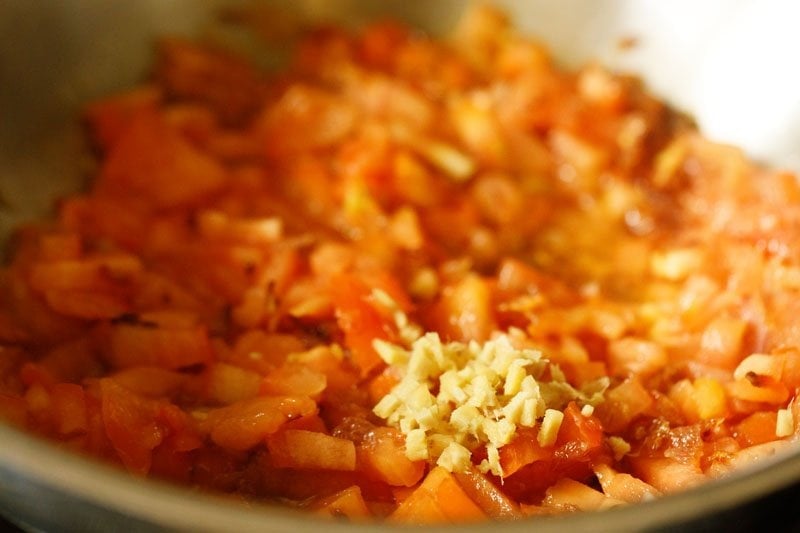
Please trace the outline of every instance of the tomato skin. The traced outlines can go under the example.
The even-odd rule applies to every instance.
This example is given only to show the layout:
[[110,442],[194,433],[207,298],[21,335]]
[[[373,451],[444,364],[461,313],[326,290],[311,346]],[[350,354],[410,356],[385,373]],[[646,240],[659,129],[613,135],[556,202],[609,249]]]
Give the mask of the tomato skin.
[[[371,298],[373,289],[366,282],[351,274],[342,274],[334,277],[330,286],[337,322],[344,334],[344,342],[349,349],[354,363],[358,366],[362,377],[367,376],[384,364],[373,348],[373,341],[377,339],[393,342],[396,338],[396,332],[390,317],[381,312]],[[382,285],[376,287],[386,292]]]
[[139,397],[117,384],[111,379],[103,379],[100,383],[102,414],[106,434],[121,461],[130,472],[141,475],[147,474],[151,468],[153,450],[162,442],[166,435],[165,428],[156,421],[157,408],[156,402]]
[[441,467],[437,466],[430,471],[420,485],[404,500],[393,514],[387,519],[391,522],[396,522],[416,524],[443,523],[459,523],[483,521],[487,519],[486,513],[474,502],[470,499],[450,472]]
[[[599,420],[593,416],[584,416],[575,403],[571,402],[564,411],[564,417],[555,444],[550,450],[540,449],[538,453],[529,455],[534,459],[503,480],[503,491],[519,502],[533,502],[542,496],[545,490],[560,479],[565,477],[581,481],[585,480],[593,474],[593,465],[602,461],[606,453],[603,441],[603,427]],[[541,457],[545,450],[549,452],[547,456]]]
[[492,289],[490,281],[475,274],[470,274],[443,289],[440,299],[431,309],[428,317],[429,325],[445,339],[466,342],[473,340],[480,342],[488,340],[492,332],[497,329],[496,319],[492,304]]
[[[585,457],[593,455],[599,452],[603,442],[603,426],[599,419],[593,416],[584,416],[574,402],[571,402],[564,411],[564,418],[561,425],[556,442],[556,447],[563,447],[571,443],[581,443],[580,447],[583,451],[581,455]],[[572,457],[568,453],[567,457]]]
[[405,456],[405,444],[401,433],[393,428],[383,427],[376,427],[371,430],[370,437],[363,440],[357,448],[359,466],[370,478],[381,481],[393,486],[402,486],[409,487],[413,486],[422,478],[426,466],[424,461],[412,461]]
[[500,463],[505,476],[510,476],[526,466],[537,461],[552,459],[554,450],[550,447],[546,448],[539,445],[537,438],[537,432],[535,429],[519,428],[513,441],[499,449]]

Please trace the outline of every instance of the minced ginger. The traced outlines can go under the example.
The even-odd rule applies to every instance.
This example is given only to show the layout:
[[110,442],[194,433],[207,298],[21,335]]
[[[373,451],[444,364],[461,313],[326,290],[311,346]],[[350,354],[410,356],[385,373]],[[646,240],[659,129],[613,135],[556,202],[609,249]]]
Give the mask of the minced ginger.
[[374,341],[374,347],[386,364],[398,366],[404,375],[401,381],[377,403],[373,412],[404,433],[407,457],[412,460],[425,459],[451,471],[464,471],[470,467],[472,451],[484,445],[488,456],[478,465],[481,472],[504,476],[497,451],[512,440],[518,427],[534,428],[538,425],[538,444],[544,447],[554,445],[563,417],[562,409],[571,401],[593,407],[602,401],[608,378],[597,379],[579,390],[568,383],[558,366],[550,363],[538,349],[516,347],[512,335],[500,334],[483,344],[473,341],[468,343],[454,342],[443,343],[437,333],[429,332],[413,341],[409,349],[380,340]]

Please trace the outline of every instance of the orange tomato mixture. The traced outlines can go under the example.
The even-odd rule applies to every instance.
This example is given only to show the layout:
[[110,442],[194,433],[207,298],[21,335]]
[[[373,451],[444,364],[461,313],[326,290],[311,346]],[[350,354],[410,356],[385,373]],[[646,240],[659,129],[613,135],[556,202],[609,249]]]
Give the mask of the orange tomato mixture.
[[119,464],[132,473],[259,501],[280,502],[327,516],[421,523],[483,520],[606,508],[690,487],[793,445],[800,429],[800,187],[795,176],[753,165],[738,150],[704,140],[687,119],[647,93],[638,81],[591,64],[571,73],[557,68],[543,45],[517,34],[501,13],[482,7],[470,12],[447,38],[435,40],[394,22],[375,23],[354,34],[335,28],[316,29],[301,41],[286,72],[267,76],[243,59],[207,46],[172,39],[161,43],[152,79],[140,88],[87,105],[84,118],[99,157],[95,180],[86,192],[60,200],[55,219],[19,229],[0,277],[0,417],[82,454]]

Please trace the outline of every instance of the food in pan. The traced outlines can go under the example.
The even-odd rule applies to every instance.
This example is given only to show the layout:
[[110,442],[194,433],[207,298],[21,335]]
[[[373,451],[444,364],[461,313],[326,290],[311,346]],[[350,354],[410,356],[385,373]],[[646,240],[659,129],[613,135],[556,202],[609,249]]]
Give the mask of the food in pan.
[[800,369],[800,188],[794,175],[751,163],[739,150],[705,140],[689,119],[648,93],[639,81],[591,63],[576,71],[560,70],[543,44],[517,33],[501,12],[481,7],[469,12],[450,35],[437,40],[393,21],[375,23],[355,33],[331,27],[313,30],[299,43],[288,68],[278,74],[261,72],[245,59],[201,43],[161,41],[151,79],[138,88],[87,105],[84,118],[98,164],[88,190],[59,200],[55,218],[18,228],[0,277],[0,417],[79,453],[117,463],[132,473],[261,502],[277,502],[336,517],[419,523],[517,519],[535,515],[604,509],[687,489],[789,448],[798,436]]

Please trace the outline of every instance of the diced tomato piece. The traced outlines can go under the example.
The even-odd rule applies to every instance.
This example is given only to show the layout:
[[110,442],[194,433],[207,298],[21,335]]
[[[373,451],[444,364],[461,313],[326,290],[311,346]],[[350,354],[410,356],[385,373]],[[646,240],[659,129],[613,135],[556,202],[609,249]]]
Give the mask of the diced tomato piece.
[[160,403],[160,407],[156,415],[157,420],[169,431],[169,444],[176,452],[186,452],[196,450],[202,446],[203,442],[194,422],[187,413],[177,406],[172,403]]
[[323,90],[303,84],[294,84],[288,88],[277,102],[265,111],[259,123],[261,134],[270,141],[265,144],[269,156],[281,158],[290,157],[307,150],[331,145],[341,141],[353,127],[356,116],[350,103]]
[[320,433],[329,433],[326,424],[319,415],[315,413],[310,415],[304,416],[288,421],[284,424],[283,429],[289,430],[290,429],[294,429],[319,432]]
[[565,304],[577,302],[580,297],[575,290],[569,287],[560,280],[550,276],[517,259],[508,258],[503,260],[498,269],[497,278],[497,289],[502,292],[513,294],[542,294],[550,301],[556,304]]
[[479,342],[485,341],[496,328],[496,320],[494,316],[491,299],[491,289],[488,281],[474,274],[469,274],[454,284],[446,286],[442,291],[440,300],[433,309],[431,318],[432,324],[444,339],[462,341],[475,340]]
[[32,427],[42,431],[50,431],[52,426],[51,407],[52,404],[50,392],[46,387],[39,383],[35,383],[27,388],[24,397]]
[[668,362],[667,353],[662,346],[654,342],[633,337],[625,337],[608,342],[608,361],[611,372],[615,375],[633,375],[646,376],[651,375],[663,368]]
[[351,391],[358,381],[359,377],[358,369],[351,365],[343,356],[340,350],[335,350],[328,346],[321,346],[294,355],[293,361],[325,376],[326,382],[326,397],[338,391]]
[[747,327],[747,323],[740,318],[724,316],[715,317],[702,334],[700,350],[697,354],[697,360],[716,367],[733,370],[741,359],[742,346]]
[[740,400],[778,405],[785,403],[789,399],[790,393],[786,386],[781,382],[767,376],[755,376],[752,380],[746,377],[731,382],[727,384],[728,391],[731,397]]
[[268,370],[281,365],[289,354],[302,352],[307,349],[301,339],[294,335],[273,333],[267,333],[260,329],[256,329],[245,332],[235,342],[231,361],[238,366],[256,371],[263,374]]
[[103,372],[104,366],[99,357],[97,348],[90,337],[83,337],[55,346],[39,359],[37,364],[54,378],[62,382],[78,383],[88,377],[97,376]]
[[46,368],[40,364],[32,362],[27,362],[22,365],[19,372],[20,378],[23,384],[29,387],[32,385],[38,384],[50,389],[57,381],[56,377]]
[[300,430],[283,430],[271,435],[267,439],[267,444],[273,465],[280,468],[316,469],[327,470],[353,471],[356,467],[356,448],[352,441],[312,431]]
[[366,504],[362,495],[360,487],[356,486],[351,486],[332,495],[318,499],[309,506],[309,510],[313,511],[317,514],[329,516],[335,518],[340,518],[345,517],[352,520],[365,519],[370,518],[372,514]]
[[267,395],[303,395],[318,399],[327,386],[327,379],[325,374],[314,370],[305,365],[296,363],[287,363],[267,374],[260,382],[260,393]]
[[374,339],[392,340],[395,335],[390,319],[380,312],[371,298],[372,288],[354,275],[344,274],[335,278],[331,283],[331,292],[336,312],[337,321],[345,336],[345,344],[350,350],[353,360],[360,370],[362,376],[366,376],[374,370],[384,364],[373,348]]
[[453,474],[455,478],[468,497],[478,504],[485,513],[492,519],[505,520],[517,519],[523,516],[520,507],[498,488],[496,484],[486,476],[473,467],[465,472]]
[[652,499],[660,495],[659,491],[650,485],[641,480],[626,473],[618,472],[606,464],[601,464],[594,467],[595,474],[601,486],[604,493],[608,496],[625,502],[634,503],[647,500]]
[[450,472],[441,467],[435,467],[427,475],[420,486],[402,502],[394,513],[388,517],[388,521],[412,524],[452,523],[476,522],[488,519],[486,514],[474,501],[470,499]]
[[149,474],[155,476],[179,483],[190,483],[194,466],[193,463],[193,455],[188,452],[179,451],[171,444],[169,436],[164,442],[153,450]]
[[662,492],[667,493],[686,489],[698,485],[707,479],[698,466],[690,463],[683,463],[673,458],[649,457],[629,457],[634,474],[650,485]]
[[360,466],[368,476],[385,482],[393,486],[413,486],[420,480],[425,470],[425,461],[412,461],[405,456],[405,444],[402,434],[396,429],[385,427],[374,427],[359,445],[357,449]]
[[0,393],[0,419],[20,427],[26,427],[28,417],[27,410],[27,404],[24,398],[13,395]]
[[547,489],[543,504],[546,507],[553,507],[563,509],[578,509],[584,511],[591,511],[604,509],[618,505],[625,503],[624,502],[608,496],[584,484],[568,478],[562,478],[554,485]]
[[376,404],[394,388],[399,383],[400,379],[397,373],[397,369],[390,366],[387,366],[385,370],[369,381],[368,389],[370,400],[373,405]]
[[55,431],[62,436],[69,436],[86,432],[88,428],[88,422],[84,391],[80,385],[65,383],[60,383],[53,386],[51,390],[52,414]]
[[750,415],[734,427],[733,431],[734,435],[740,446],[744,448],[772,441],[777,439],[776,432],[776,427],[777,413],[774,411],[760,411]]
[[788,349],[775,356],[783,358],[783,366],[781,378],[782,383],[790,390],[793,391],[800,387],[800,350],[796,349]]
[[107,356],[110,363],[116,368],[126,368],[136,366],[156,366],[168,369],[177,369],[210,362],[213,357],[212,349],[206,328],[202,325],[178,324],[160,324],[143,316],[134,318],[128,323],[121,321],[110,326]]
[[194,451],[202,448],[203,442],[195,428],[193,422],[187,414],[177,406],[170,404],[163,404],[157,414],[157,419],[166,429],[167,433],[162,443],[153,450],[150,474],[186,484],[191,481],[193,469]]
[[237,451],[244,451],[252,448],[264,440],[266,436],[276,432],[290,419],[313,414],[318,410],[316,404],[312,399],[303,396],[291,397],[277,397],[264,396],[241,401],[231,405],[208,412],[206,423],[210,429],[211,439],[218,445],[224,448]]
[[[222,404],[230,404],[255,397],[259,393],[262,377],[256,372],[225,363],[215,363],[209,367],[206,377],[208,389],[207,394],[210,401]],[[296,394],[305,395],[303,391],[297,391]]]
[[[504,491],[518,501],[525,502],[533,501],[542,496],[544,490],[564,477],[582,481],[591,476],[593,464],[604,456],[605,450],[603,443],[603,427],[597,418],[591,416],[587,417],[582,414],[576,404],[572,402],[566,408],[556,441],[549,457],[537,460],[519,468],[516,472],[504,479]],[[530,449],[535,452],[535,447],[531,444]]]
[[[556,441],[556,448],[564,447],[569,444],[580,443],[578,456],[587,457],[596,453],[603,444],[603,425],[596,416],[584,416],[574,402],[570,403],[564,411],[564,417]],[[568,455],[573,458],[578,448],[572,448]]]
[[195,148],[154,113],[141,113],[136,116],[110,151],[101,170],[97,189],[112,196],[126,195],[147,197],[156,207],[165,208],[192,205],[207,198],[224,185],[227,178],[225,169],[214,159]]
[[79,232],[88,238],[95,238],[102,237],[120,245],[130,250],[141,250],[149,232],[143,231],[148,226],[142,221],[143,209],[140,205],[133,205],[125,198],[117,198],[113,199],[85,196],[67,198],[59,206],[59,218],[62,225],[71,230]]
[[597,416],[602,422],[604,429],[610,433],[616,433],[627,427],[630,422],[650,408],[655,400],[637,377],[631,377],[607,392],[605,401],[597,408]]
[[39,263],[33,266],[30,273],[30,284],[33,289],[43,294],[45,300],[52,309],[65,315],[88,319],[109,318],[122,314],[130,309],[130,293],[137,283],[142,271],[142,267],[138,259],[127,255],[112,256],[87,259],[78,259]]
[[153,112],[160,98],[159,90],[151,86],[145,86],[140,88],[93,102],[84,110],[94,141],[104,150],[110,149],[119,139],[130,125],[135,116],[144,112]]
[[520,428],[512,441],[499,449],[500,463],[504,476],[508,476],[512,475],[525,466],[534,462],[542,460],[553,458],[553,447],[543,447],[539,445],[537,437],[538,433],[535,429]]
[[112,379],[125,388],[139,395],[152,398],[171,397],[179,393],[189,379],[187,375],[175,371],[153,366],[134,366],[120,371],[112,375]]
[[101,379],[100,384],[103,422],[107,436],[126,468],[133,473],[144,475],[149,471],[152,459],[152,452],[165,438],[165,428],[156,421],[158,406],[156,402],[138,396],[120,386],[110,379]]

